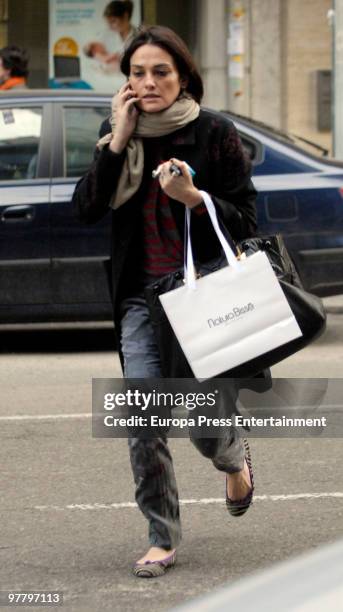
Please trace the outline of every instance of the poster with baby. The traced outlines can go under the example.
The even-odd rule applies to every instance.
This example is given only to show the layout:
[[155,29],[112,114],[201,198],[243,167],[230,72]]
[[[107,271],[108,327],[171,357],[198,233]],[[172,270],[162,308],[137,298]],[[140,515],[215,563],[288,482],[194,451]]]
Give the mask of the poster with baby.
[[138,26],[141,22],[141,0],[116,0],[109,2],[105,0],[49,0],[49,87],[54,88],[92,89],[101,92],[113,92],[123,84],[125,78],[120,71],[120,58],[123,50],[135,34]]

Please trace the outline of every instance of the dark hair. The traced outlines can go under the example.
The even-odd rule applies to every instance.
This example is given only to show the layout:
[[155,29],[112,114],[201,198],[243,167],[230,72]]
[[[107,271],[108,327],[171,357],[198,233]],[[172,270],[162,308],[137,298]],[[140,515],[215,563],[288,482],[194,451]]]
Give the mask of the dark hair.
[[183,40],[170,28],[162,26],[149,26],[141,29],[125,50],[121,60],[120,67],[124,75],[129,76],[130,72],[130,59],[134,52],[141,46],[146,44],[150,44],[158,46],[170,54],[173,58],[180,76],[187,80],[186,90],[199,104],[203,95],[203,82],[191,54]]
[[8,46],[0,49],[0,57],[2,60],[3,65],[5,69],[10,70],[11,77],[27,77],[29,72],[28,69],[28,64],[29,58],[26,50],[13,45],[14,46]]
[[130,20],[132,15],[133,9],[133,2],[130,0],[114,0],[108,4],[105,8],[103,15],[105,18],[112,17],[123,17],[127,13]]

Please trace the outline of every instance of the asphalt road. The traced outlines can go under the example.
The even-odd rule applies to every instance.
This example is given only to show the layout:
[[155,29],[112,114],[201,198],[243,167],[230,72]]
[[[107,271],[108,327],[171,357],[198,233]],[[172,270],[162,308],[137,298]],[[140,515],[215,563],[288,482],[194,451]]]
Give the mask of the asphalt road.
[[[146,523],[133,503],[133,486],[125,440],[101,440],[91,438],[91,377],[119,377],[120,371],[111,330],[91,329],[87,326],[82,329],[14,332],[2,329],[0,358],[1,390],[0,402],[2,489],[1,502],[0,589],[64,590],[65,603],[62,610],[87,612],[102,611],[161,611],[274,563],[343,536],[343,504],[342,445],[340,439],[255,439],[251,441],[256,483],[255,503],[246,515],[238,520],[230,517],[225,509],[223,476],[184,439],[170,439],[179,486],[184,538],[179,551],[177,566],[160,580],[139,580],[130,575],[131,564],[146,550]],[[330,314],[327,332],[315,344],[274,368],[273,375],[283,377],[343,377],[343,313]]]

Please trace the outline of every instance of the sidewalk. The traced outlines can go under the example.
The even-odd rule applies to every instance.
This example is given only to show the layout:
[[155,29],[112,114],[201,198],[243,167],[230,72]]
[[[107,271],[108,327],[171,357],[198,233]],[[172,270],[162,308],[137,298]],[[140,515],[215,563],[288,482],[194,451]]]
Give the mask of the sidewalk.
[[326,312],[331,313],[338,314],[343,313],[343,296],[342,294],[340,295],[332,296],[323,298],[323,302],[326,310]]

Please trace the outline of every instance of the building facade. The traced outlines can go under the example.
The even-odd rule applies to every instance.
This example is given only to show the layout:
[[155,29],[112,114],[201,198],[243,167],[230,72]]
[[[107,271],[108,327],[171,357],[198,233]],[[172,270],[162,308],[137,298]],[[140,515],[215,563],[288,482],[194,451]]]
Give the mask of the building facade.
[[[331,0],[263,0],[174,0],[170,3],[163,0],[142,0],[142,16],[145,23],[158,23],[172,27],[186,40],[196,59],[205,83],[205,105],[218,109],[228,109],[309,139],[331,149],[332,137],[330,126],[330,73],[332,65],[332,30],[327,16],[332,4]],[[30,87],[43,87],[48,85],[49,13],[49,0],[0,0],[0,46],[17,43],[30,51]]]
[[235,87],[229,87],[229,107],[234,110],[319,143],[331,149],[330,108],[330,81],[332,62],[332,31],[328,16],[331,5],[331,0],[284,0],[232,0],[229,6],[229,19],[231,23],[239,18],[239,7],[243,14],[245,40],[244,67],[244,76],[241,96],[235,96]]

